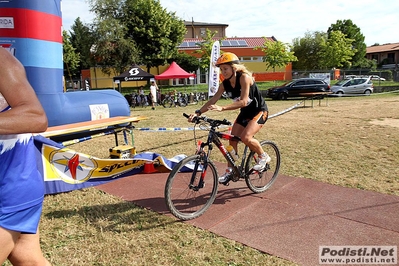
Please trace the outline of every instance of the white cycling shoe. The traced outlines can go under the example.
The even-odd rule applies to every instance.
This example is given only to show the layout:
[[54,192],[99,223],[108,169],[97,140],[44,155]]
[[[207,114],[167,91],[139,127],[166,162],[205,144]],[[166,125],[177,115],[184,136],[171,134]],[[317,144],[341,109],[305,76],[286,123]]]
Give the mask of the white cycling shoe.
[[259,157],[258,160],[257,164],[253,166],[253,170],[257,171],[261,171],[267,166],[265,165],[271,161],[271,157],[267,154],[264,155]]
[[232,168],[230,167],[229,166],[226,170],[225,174],[219,177],[218,181],[222,184],[226,184],[230,181],[233,174]]

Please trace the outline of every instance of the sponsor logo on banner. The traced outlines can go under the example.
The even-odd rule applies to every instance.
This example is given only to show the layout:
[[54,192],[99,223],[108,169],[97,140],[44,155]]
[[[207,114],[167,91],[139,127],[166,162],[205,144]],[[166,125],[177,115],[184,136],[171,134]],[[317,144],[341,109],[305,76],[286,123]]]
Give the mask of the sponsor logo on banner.
[[100,159],[65,148],[59,149],[55,147],[43,144],[42,151],[43,158],[44,180],[47,181],[56,181],[61,180],[70,184],[80,184],[85,182],[90,179],[101,178],[113,178],[132,170],[143,166],[144,162],[140,160],[126,159]]
[[0,17],[0,28],[7,29],[14,29],[14,18],[12,17]]
[[331,73],[309,73],[309,78],[316,78],[323,79],[329,86],[330,84],[330,79],[331,81],[330,74]]
[[91,114],[91,120],[98,120],[111,117],[109,115],[109,109],[108,104],[96,104],[92,105],[89,105],[90,110]]
[[13,55],[15,56],[16,49],[12,47],[12,44],[10,43],[0,43],[0,47],[2,47],[7,50]]
[[125,81],[132,81],[139,80],[143,80],[144,78],[142,77],[136,76],[140,74],[140,72],[138,68],[133,68],[129,70],[129,74],[130,76],[125,77]]
[[211,54],[209,72],[209,83],[208,92],[209,96],[213,96],[217,91],[219,86],[219,69],[215,64],[220,55],[220,43],[216,40],[213,44]]
[[131,76],[135,76],[139,74],[139,72],[138,68],[133,68],[129,70],[129,73]]

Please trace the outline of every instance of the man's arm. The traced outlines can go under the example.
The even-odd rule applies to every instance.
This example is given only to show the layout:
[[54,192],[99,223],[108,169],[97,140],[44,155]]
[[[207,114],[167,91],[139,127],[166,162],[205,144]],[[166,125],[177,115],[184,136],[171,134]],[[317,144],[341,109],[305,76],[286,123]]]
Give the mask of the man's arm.
[[10,110],[0,113],[0,134],[36,133],[43,132],[47,129],[48,123],[46,115],[37,97],[35,92],[29,83],[26,76],[25,70],[22,64],[4,48],[0,48],[0,92],[11,107]]

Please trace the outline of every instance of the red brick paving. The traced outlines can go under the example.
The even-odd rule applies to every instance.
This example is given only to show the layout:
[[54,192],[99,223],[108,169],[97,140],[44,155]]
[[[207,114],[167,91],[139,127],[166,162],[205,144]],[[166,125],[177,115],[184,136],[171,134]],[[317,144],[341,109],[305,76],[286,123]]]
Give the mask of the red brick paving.
[[[399,245],[399,197],[380,193],[336,186],[303,178],[298,178],[280,175],[270,190],[260,194],[254,194],[246,186],[245,181],[233,182],[228,187],[220,185],[218,195],[214,203],[208,211],[199,218],[185,222],[244,244],[266,253],[286,259],[302,265],[318,265],[318,251],[320,245],[350,246],[383,245]],[[171,215],[168,210],[164,201],[164,187],[168,173],[155,173],[151,174],[139,174],[119,179],[96,187],[101,190],[162,214]]]

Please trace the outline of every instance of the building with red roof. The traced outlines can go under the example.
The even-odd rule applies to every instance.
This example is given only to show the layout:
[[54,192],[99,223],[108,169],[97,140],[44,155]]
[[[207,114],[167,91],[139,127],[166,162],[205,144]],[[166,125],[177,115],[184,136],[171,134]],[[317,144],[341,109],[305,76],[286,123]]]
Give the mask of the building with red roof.
[[[253,48],[263,46],[266,40],[277,41],[277,40],[274,36],[268,37],[233,37],[227,38],[225,33],[228,26],[227,24],[208,23],[202,22],[184,21],[187,31],[185,37],[182,43],[178,48],[178,50],[199,58],[201,55],[194,52],[199,49],[198,43],[202,42],[206,35],[206,30],[209,30],[213,33],[215,33],[214,40],[221,40],[221,51],[226,52],[231,52],[235,54],[239,57],[241,63],[245,64],[248,69],[253,73],[255,80],[260,81],[287,80],[292,80],[292,65],[291,63],[284,68],[276,69],[275,73],[270,69],[266,69],[266,65],[262,59],[265,54],[260,48],[256,50]],[[207,83],[207,77],[206,73],[201,73],[199,69],[196,73],[199,78],[197,82],[200,83]]]
[[378,45],[374,45],[366,48],[366,58],[368,59],[372,59],[376,60],[377,64],[381,64],[382,68],[389,69],[398,69],[399,59],[399,43],[387,43],[389,44]]

